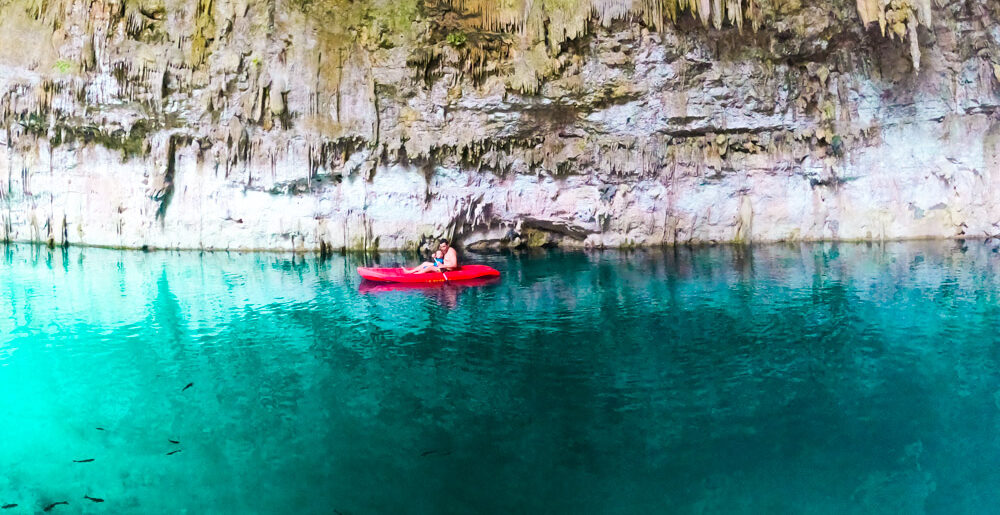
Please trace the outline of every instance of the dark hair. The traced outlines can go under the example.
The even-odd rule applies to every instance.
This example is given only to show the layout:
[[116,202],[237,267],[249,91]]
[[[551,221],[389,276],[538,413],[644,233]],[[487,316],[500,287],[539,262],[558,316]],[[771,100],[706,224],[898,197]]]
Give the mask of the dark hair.
[[444,238],[442,238],[439,240],[439,244],[449,244],[449,243],[448,239]]

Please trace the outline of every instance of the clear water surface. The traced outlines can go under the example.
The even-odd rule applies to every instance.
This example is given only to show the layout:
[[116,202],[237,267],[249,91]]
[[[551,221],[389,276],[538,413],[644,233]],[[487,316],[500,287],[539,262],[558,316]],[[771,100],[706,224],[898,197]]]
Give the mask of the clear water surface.
[[[989,241],[872,244],[836,244],[467,256],[504,272],[498,284],[381,291],[362,285],[354,270],[365,258],[287,256],[0,247],[0,505],[19,504],[6,513],[34,513],[60,500],[50,513],[831,513],[995,513],[1000,502],[1000,255]],[[403,258],[382,255],[383,265]]]

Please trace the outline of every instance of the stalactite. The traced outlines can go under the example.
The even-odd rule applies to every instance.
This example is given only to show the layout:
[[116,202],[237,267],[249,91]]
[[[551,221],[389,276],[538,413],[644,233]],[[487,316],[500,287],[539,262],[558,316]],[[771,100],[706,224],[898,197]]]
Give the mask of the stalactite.
[[915,71],[919,71],[921,54],[918,40],[917,27],[922,24],[929,27],[932,22],[932,11],[931,0],[857,0],[857,7],[862,23],[866,26],[877,21],[883,36],[904,39],[909,39],[910,53]]
[[[523,34],[526,45],[522,45],[523,52],[548,29],[550,46],[556,46],[563,41],[576,38],[585,33],[588,21],[591,17],[603,26],[609,26],[612,21],[636,17],[656,28],[661,27],[665,21],[676,21],[680,13],[686,12],[698,19],[705,25],[720,29],[727,23],[742,30],[745,21],[749,20],[752,30],[759,30],[764,17],[759,0],[444,0],[452,9],[477,15],[476,24],[484,31]],[[884,36],[916,40],[916,26],[931,24],[931,0],[857,0],[857,9],[862,23],[866,26],[878,21]],[[911,42],[911,52],[915,67],[919,67],[919,46]]]
[[[105,17],[86,30],[79,54],[70,55],[87,74],[108,73],[117,80],[118,92],[94,88],[89,100],[85,81],[75,86],[72,76],[53,77],[16,90],[9,86],[0,101],[4,122],[35,138],[77,138],[121,149],[124,156],[145,152],[137,139],[143,132],[108,124],[68,129],[57,125],[64,115],[53,111],[53,106],[72,104],[62,99],[74,93],[81,101],[99,104],[116,99],[143,105],[142,114],[153,118],[165,99],[173,93],[190,93],[196,74],[205,72],[212,49],[224,48],[215,24],[225,2],[198,0],[180,14],[187,26],[163,44],[181,49],[176,60],[155,63],[109,50],[109,38],[135,37],[158,23],[131,2],[95,2],[94,10],[106,9]],[[656,29],[687,15],[718,30],[728,25],[742,30],[746,21],[754,31],[774,16],[774,2],[751,0],[444,0],[465,14],[477,13],[473,23],[488,32],[518,33],[519,38],[503,34],[478,34],[461,48],[420,46],[408,57],[410,66],[421,69],[428,80],[438,61],[460,53],[464,72],[475,79],[503,69],[512,52],[517,54],[519,63],[511,89],[534,94],[547,74],[559,71],[556,59],[564,43],[584,35],[595,23],[607,26],[618,20],[639,20]],[[208,110],[239,118],[243,122],[229,135],[226,174],[239,162],[248,163],[257,155],[273,166],[275,153],[259,146],[266,118],[282,119],[282,129],[291,125],[285,121],[296,100],[285,96],[284,87],[270,86],[244,70],[238,72],[251,98],[250,116],[237,114],[231,99],[242,94],[233,88],[212,86],[216,96],[208,101]],[[447,149],[433,148],[423,157],[431,159],[454,158],[471,167],[503,171],[528,163],[531,168],[554,172],[572,169],[573,162],[563,160],[550,147],[534,148],[540,141],[488,140]],[[917,36],[918,26],[931,24],[931,0],[855,0],[862,24],[879,23],[885,36],[907,40],[915,68],[919,68],[920,48]],[[307,181],[313,181],[320,169],[340,166],[354,153],[395,137],[381,127],[381,108],[374,106],[373,144],[361,140],[332,149],[323,144],[309,151]],[[340,87],[344,49],[339,40],[317,55],[315,89],[308,106],[317,118],[322,115],[320,90],[336,92],[336,119],[340,119]],[[605,163],[614,174],[655,171],[664,158],[655,149],[639,146],[604,149],[592,159]],[[37,18],[53,23],[59,13],[71,15],[73,0],[35,1]],[[240,68],[258,57],[269,57],[256,50],[241,57]],[[736,146],[718,146],[719,157],[735,151]],[[150,126],[144,130],[159,131],[163,126]],[[256,71],[259,64],[248,64]]]

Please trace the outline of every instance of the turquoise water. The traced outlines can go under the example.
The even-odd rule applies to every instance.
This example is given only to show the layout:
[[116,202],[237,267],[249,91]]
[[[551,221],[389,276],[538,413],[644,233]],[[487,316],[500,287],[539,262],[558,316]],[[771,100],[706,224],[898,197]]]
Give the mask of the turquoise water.
[[[1,513],[34,513],[60,500],[50,513],[992,513],[1000,504],[1000,258],[991,242],[682,248],[659,251],[487,255],[474,257],[504,272],[498,284],[381,291],[365,287],[353,271],[363,258],[113,251],[0,245],[0,505],[19,504]],[[383,265],[405,259],[383,254]]]

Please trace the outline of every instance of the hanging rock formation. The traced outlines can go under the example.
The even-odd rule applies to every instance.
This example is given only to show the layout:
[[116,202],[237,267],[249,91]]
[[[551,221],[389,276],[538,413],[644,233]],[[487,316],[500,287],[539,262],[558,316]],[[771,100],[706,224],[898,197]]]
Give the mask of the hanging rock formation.
[[985,236],[1000,233],[1000,0],[339,0],[0,0],[0,240],[158,248],[320,250],[416,247],[434,237],[449,236],[468,246],[530,245],[622,246],[701,242]]

